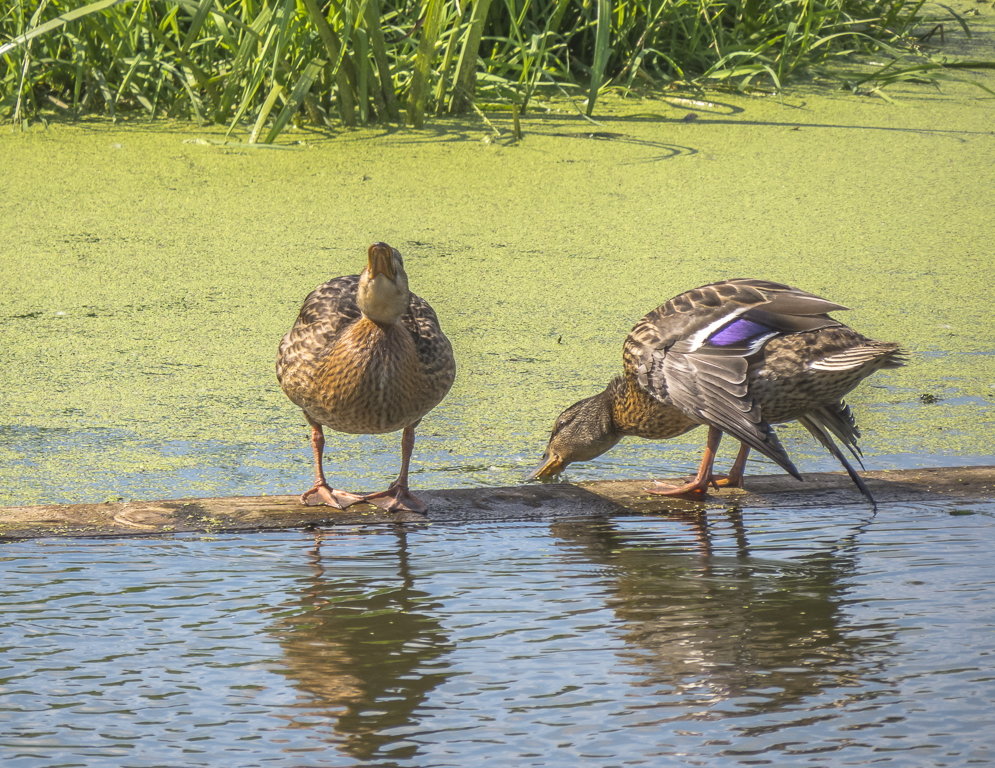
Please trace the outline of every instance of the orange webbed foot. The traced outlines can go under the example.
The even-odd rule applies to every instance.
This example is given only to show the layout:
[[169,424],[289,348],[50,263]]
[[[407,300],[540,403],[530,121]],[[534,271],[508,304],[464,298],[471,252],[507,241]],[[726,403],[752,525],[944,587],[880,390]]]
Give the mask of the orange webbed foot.
[[658,481],[654,481],[654,486],[645,489],[646,493],[665,496],[683,496],[695,499],[703,498],[706,495],[708,483],[703,483],[696,480],[682,485],[676,486]]
[[318,483],[300,496],[300,500],[302,504],[310,506],[319,505],[325,505],[341,509],[345,509],[354,504],[364,501],[363,496],[340,490],[334,489],[324,483]]
[[389,512],[407,512],[421,515],[427,510],[427,506],[422,500],[410,493],[408,487],[394,484],[390,486],[387,490],[364,495],[363,500]]
[[729,475],[713,475],[710,480],[710,483],[717,488],[743,488],[743,478]]

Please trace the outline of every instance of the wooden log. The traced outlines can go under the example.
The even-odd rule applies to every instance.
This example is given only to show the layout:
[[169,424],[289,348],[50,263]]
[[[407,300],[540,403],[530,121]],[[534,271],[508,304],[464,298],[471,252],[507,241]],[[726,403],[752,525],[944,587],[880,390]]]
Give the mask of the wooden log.
[[[699,501],[646,495],[647,480],[632,480],[506,487],[417,491],[429,505],[428,516],[389,514],[364,503],[345,510],[301,505],[296,496],[235,497],[88,504],[0,507],[0,540],[52,537],[143,536],[188,532],[212,533],[411,522],[496,522],[584,518],[632,514],[697,515],[709,509],[866,506],[866,502],[843,473],[811,473],[801,483],[785,475],[748,476],[746,490],[722,489]],[[936,503],[960,504],[995,499],[995,465],[867,472],[862,474],[883,511],[893,504]]]

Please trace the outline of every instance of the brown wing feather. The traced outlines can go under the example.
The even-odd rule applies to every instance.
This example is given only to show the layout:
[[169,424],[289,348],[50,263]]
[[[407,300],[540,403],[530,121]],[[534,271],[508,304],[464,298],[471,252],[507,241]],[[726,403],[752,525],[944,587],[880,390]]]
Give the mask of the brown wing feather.
[[829,311],[846,309],[840,305],[786,285],[757,280],[737,279],[703,286],[675,297],[643,318],[633,329],[626,341],[623,356],[626,368],[649,393],[664,402],[672,403],[692,418],[719,428],[766,455],[792,474],[797,472],[749,391],[748,380],[751,359],[761,350],[757,344],[749,341],[721,346],[710,346],[705,339],[736,318],[750,319],[771,329],[771,335],[807,331],[841,324],[825,315]]
[[436,314],[429,303],[415,294],[411,294],[408,312],[402,318],[401,322],[410,332],[415,342],[418,356],[426,375],[440,378],[449,382],[445,388],[447,392],[455,377],[455,364],[451,344],[442,331]]
[[356,295],[359,278],[358,274],[335,278],[315,288],[306,298],[294,325],[281,341],[277,359],[277,377],[282,384],[285,373],[292,367],[303,365],[311,367],[329,350],[347,327],[359,320],[362,315],[356,302]]
[[846,309],[846,307],[783,284],[751,279],[733,279],[703,286],[676,296],[642,318],[634,327],[625,341],[623,355],[624,368],[651,394],[664,394],[660,388],[663,384],[661,367],[662,353],[684,340],[724,319],[747,314],[762,323],[782,332],[795,332],[840,324],[825,316],[827,312]]

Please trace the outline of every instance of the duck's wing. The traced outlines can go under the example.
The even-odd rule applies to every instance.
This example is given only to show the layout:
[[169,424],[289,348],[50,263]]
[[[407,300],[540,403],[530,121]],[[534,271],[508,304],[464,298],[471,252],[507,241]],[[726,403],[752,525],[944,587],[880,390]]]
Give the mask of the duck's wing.
[[359,320],[362,314],[356,302],[359,275],[350,275],[333,279],[317,287],[306,297],[297,319],[291,329],[282,339],[279,348],[277,362],[277,377],[282,382],[285,371],[292,366],[316,364],[318,359],[332,347],[345,328]]
[[799,476],[770,425],[763,421],[759,406],[750,395],[747,382],[750,359],[773,337],[840,324],[825,313],[846,308],[790,286],[758,280],[731,280],[702,287],[682,294],[647,315],[636,325],[626,342],[625,359],[627,367],[650,394],[665,402],[671,402],[696,421],[715,426],[772,459],[792,475]]
[[451,343],[442,330],[436,314],[428,302],[412,293],[408,309],[401,321],[411,334],[415,342],[417,353],[425,374],[431,377],[437,377],[441,382],[445,382],[445,391],[450,387],[455,377],[455,361]]
[[[734,279],[708,285],[680,294],[644,316],[633,328],[624,343],[623,360],[626,370],[652,395],[663,383],[659,375],[663,354],[682,341],[684,350],[699,348],[714,335],[718,344],[730,355],[754,352],[767,340],[758,325],[764,325],[776,335],[831,326],[840,324],[824,315],[831,311],[842,310],[846,307],[782,284],[752,279]],[[750,322],[734,323],[741,318]]]

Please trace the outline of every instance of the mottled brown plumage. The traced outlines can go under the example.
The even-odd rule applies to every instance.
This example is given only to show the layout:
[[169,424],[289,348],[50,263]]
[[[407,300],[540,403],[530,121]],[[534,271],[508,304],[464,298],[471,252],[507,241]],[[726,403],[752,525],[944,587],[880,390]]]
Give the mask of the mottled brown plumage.
[[[281,341],[277,361],[277,376],[284,393],[302,409],[312,429],[312,446],[315,454],[316,482],[300,499],[305,503],[326,503],[340,508],[366,500],[391,510],[424,511],[424,505],[407,490],[408,465],[417,423],[445,397],[455,378],[455,363],[451,346],[429,304],[409,291],[400,253],[382,242],[369,247],[369,264],[362,274],[336,278],[316,288],[306,299],[295,324]],[[322,470],[323,426],[337,431],[355,434],[385,433],[403,429],[401,474],[387,491],[360,496],[328,487]]]
[[[859,460],[858,431],[843,397],[876,369],[902,365],[902,352],[896,344],[870,340],[826,314],[845,307],[785,285],[741,278],[703,286],[675,297],[640,319],[622,346],[625,376],[612,382],[604,393],[569,407],[556,423],[542,465],[532,477],[552,477],[570,462],[599,456],[625,435],[659,438],[679,435],[698,425],[709,425],[708,444],[697,477],[682,487],[653,490],[665,494],[702,494],[710,483],[740,485],[749,449],[761,451],[794,476],[799,476],[770,425],[798,420],[844,465],[858,487],[870,498],[863,483],[831,439],[834,434]],[[743,444],[728,478],[715,478],[710,471],[722,432],[736,437]]]
[[605,391],[610,402],[612,421],[622,436],[632,436],[648,439],[666,439],[680,435],[696,427],[698,423],[691,420],[675,408],[666,406],[643,389],[630,374],[614,378]]

